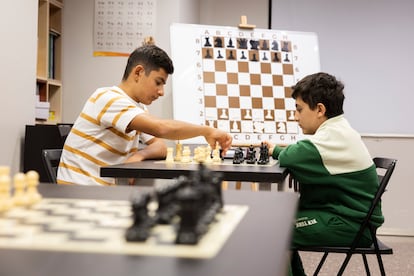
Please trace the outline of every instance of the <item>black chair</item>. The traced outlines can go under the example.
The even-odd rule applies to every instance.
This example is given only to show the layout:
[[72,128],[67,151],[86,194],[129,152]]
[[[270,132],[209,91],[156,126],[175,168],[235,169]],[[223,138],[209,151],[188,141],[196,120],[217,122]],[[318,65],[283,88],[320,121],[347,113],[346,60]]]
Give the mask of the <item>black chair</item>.
[[62,152],[62,149],[43,149],[42,152],[42,158],[48,178],[48,179],[50,183],[56,183],[57,172]]
[[[347,255],[343,262],[337,275],[342,275],[353,254],[361,254],[363,259],[364,264],[367,275],[370,275],[370,271],[366,255],[369,254],[375,254],[377,257],[379,268],[381,272],[381,275],[385,275],[384,266],[382,260],[381,255],[386,254],[393,254],[393,250],[380,241],[378,239],[376,235],[376,228],[370,223],[370,219],[373,213],[375,208],[381,200],[381,198],[385,190],[396,165],[397,160],[394,159],[377,157],[373,159],[376,166],[380,183],[370,208],[356,235],[356,236],[351,245],[348,247],[318,246],[313,246],[297,248],[298,251],[319,252],[323,252],[324,254],[313,275],[317,275],[321,269],[329,253],[342,253]],[[363,234],[368,229],[372,237],[373,243],[370,247],[365,248],[357,247],[358,244]]]

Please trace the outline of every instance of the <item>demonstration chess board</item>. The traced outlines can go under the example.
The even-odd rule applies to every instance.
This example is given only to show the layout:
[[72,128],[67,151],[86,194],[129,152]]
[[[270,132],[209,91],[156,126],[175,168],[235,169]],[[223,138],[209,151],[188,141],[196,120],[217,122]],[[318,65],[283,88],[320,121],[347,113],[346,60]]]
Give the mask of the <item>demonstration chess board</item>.
[[[179,24],[173,24],[171,28],[172,57],[174,61],[175,69],[173,76],[173,106],[174,118],[198,124],[207,125],[227,131],[233,136],[233,145],[259,144],[265,140],[277,143],[289,144],[297,141],[301,131],[294,117],[295,109],[295,102],[291,95],[291,86],[304,76],[319,71],[319,54],[316,34],[256,29],[249,30],[227,27]],[[200,138],[189,139],[188,143],[203,143]]]
[[126,242],[125,237],[125,232],[132,222],[131,213],[131,203],[127,201],[75,199],[51,198],[45,198],[38,203],[30,207],[14,207],[6,212],[0,213],[0,248],[32,250],[41,250],[119,254],[166,256],[192,258],[210,258],[216,255],[248,210],[248,206],[240,205],[225,205],[222,211],[216,217],[216,221],[211,224],[208,231],[196,245],[178,245],[174,243],[175,237],[174,225],[156,225],[152,230],[149,238],[144,242]]

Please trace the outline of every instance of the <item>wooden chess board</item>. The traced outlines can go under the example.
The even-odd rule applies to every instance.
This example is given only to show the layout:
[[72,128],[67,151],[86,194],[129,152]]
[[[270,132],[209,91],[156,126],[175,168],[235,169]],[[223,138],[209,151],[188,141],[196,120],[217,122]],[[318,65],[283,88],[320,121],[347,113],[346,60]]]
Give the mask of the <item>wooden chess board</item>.
[[130,201],[108,200],[67,199],[57,198],[46,198],[31,207],[14,207],[6,212],[0,213],[0,248],[18,249],[98,253],[165,256],[170,256],[190,258],[210,258],[216,255],[248,210],[248,206],[240,205],[225,205],[222,211],[216,217],[216,221],[211,224],[208,231],[201,239],[197,245],[178,245],[174,244],[175,236],[175,225],[157,225],[153,228],[149,239],[144,242],[126,242],[124,237],[126,229],[132,224]]
[[[319,58],[316,35],[311,33],[284,32],[273,30],[243,30],[227,27],[180,24],[175,24],[171,26],[172,56],[175,61],[175,72],[173,76],[173,104],[174,118],[189,121],[193,123],[212,126],[229,132],[233,137],[233,144],[238,145],[258,144],[265,140],[277,143],[287,144],[297,142],[300,130],[294,116],[295,109],[295,101],[291,96],[291,88],[302,76],[319,71]],[[195,143],[201,142],[194,139]]]

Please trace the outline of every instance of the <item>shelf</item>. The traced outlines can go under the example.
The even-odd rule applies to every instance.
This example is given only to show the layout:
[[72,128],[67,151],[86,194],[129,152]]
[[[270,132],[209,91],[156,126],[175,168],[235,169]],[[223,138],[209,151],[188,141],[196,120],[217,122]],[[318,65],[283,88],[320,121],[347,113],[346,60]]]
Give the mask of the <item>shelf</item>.
[[62,47],[62,20],[63,0],[38,0],[38,44],[37,67],[37,73],[36,80],[37,84],[36,93],[39,97],[39,101],[44,102],[48,102],[50,106],[49,110],[43,111],[50,115],[48,119],[36,119],[36,122],[44,124],[57,123],[61,122],[62,114],[62,79],[61,69]]

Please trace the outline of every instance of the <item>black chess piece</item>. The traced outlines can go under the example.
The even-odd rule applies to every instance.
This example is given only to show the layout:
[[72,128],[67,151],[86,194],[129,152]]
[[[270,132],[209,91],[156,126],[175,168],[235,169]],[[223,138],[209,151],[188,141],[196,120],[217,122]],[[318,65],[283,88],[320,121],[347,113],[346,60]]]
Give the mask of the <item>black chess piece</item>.
[[276,62],[280,62],[280,57],[279,59],[278,53],[274,53],[273,58],[273,60],[271,61]]
[[239,147],[235,149],[235,151],[233,159],[233,164],[240,164],[244,162],[244,156],[243,151],[241,147]]
[[177,193],[177,199],[179,203],[180,207],[179,215],[180,219],[179,227],[177,231],[175,243],[180,244],[197,244],[198,241],[202,233],[199,223],[201,202],[201,194],[199,190],[191,186],[180,189]]
[[130,242],[144,241],[148,238],[153,222],[151,218],[149,217],[147,205],[148,205],[150,198],[150,194],[142,194],[135,196],[132,200],[131,205],[133,217],[133,223],[126,231],[125,235],[125,239]]
[[206,49],[206,56],[205,54],[204,58],[212,58],[211,54],[210,53],[210,49]]
[[220,50],[218,50],[217,60],[218,59],[222,59],[223,57],[221,54]]
[[246,59],[246,57],[244,51],[241,51],[242,56],[241,57],[240,59]]
[[282,44],[283,45],[281,51],[288,52],[289,52],[289,43],[285,41],[283,41]]
[[231,37],[228,42],[228,43],[227,47],[230,48],[234,48],[233,41]]
[[204,47],[211,47],[212,45],[209,40],[209,37],[205,37],[205,42]]
[[268,59],[266,55],[266,52],[264,52],[263,55],[262,60],[267,61]]
[[277,41],[275,39],[272,43],[272,50],[277,51],[278,51],[279,46]]
[[247,148],[246,153],[246,163],[249,164],[255,164],[257,160],[256,155],[256,151],[253,146],[254,145],[251,145]]
[[258,60],[255,52],[254,54],[253,52],[251,61],[257,62]]
[[287,53],[286,52],[284,62],[290,62],[289,58]]
[[262,142],[260,148],[260,150],[259,159],[257,163],[261,165],[264,165],[269,163],[269,150],[267,146],[267,145]]
[[229,53],[228,59],[230,60],[234,60],[235,58],[233,54],[233,50],[230,50]]
[[250,40],[249,42],[252,50],[258,50],[259,42],[260,41],[254,40]]
[[155,192],[158,203],[158,206],[156,214],[156,219],[157,223],[162,224],[169,224],[173,218],[177,213],[179,209],[178,202],[177,204],[176,196],[177,192],[181,187],[186,185],[187,177],[179,177],[174,181],[170,183],[161,185],[156,187],[156,191]]
[[240,38],[238,39],[239,49],[247,49],[247,46],[248,40],[244,38]]
[[216,37],[214,41],[214,47],[218,47],[221,48],[223,47],[223,43],[222,38],[218,37]]
[[263,40],[261,48],[263,50],[269,50],[268,41],[267,40]]

